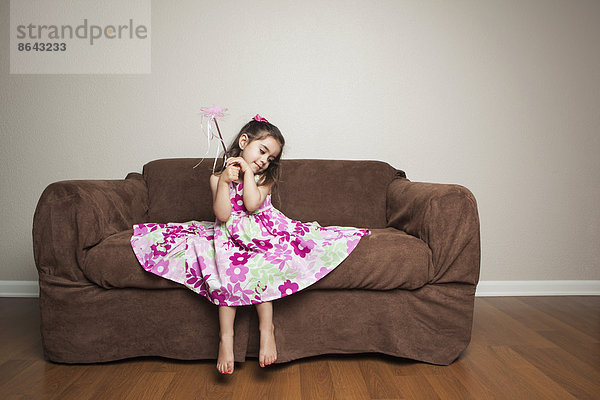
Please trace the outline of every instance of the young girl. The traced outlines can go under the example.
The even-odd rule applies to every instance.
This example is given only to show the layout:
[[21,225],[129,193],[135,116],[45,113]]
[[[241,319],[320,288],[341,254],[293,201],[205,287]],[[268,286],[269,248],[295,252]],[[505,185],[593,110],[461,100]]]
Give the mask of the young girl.
[[369,230],[350,227],[321,227],[317,222],[305,223],[291,220],[271,205],[271,193],[280,173],[279,163],[285,142],[280,130],[258,115],[242,128],[230,147],[227,161],[222,172],[211,175],[210,184],[216,221],[160,224],[149,223],[135,226],[131,242],[135,254],[145,270],[182,284],[219,306],[220,334],[217,368],[220,373],[232,374],[234,366],[234,322],[237,306],[254,304],[258,313],[260,334],[259,363],[261,367],[274,363],[277,359],[272,301],[303,289],[319,280],[340,264],[356,246],[362,236],[370,234]]

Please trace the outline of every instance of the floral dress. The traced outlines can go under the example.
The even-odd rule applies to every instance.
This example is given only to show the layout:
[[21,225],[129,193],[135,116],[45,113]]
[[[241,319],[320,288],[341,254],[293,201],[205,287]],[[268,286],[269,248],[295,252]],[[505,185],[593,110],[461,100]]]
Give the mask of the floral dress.
[[269,194],[259,209],[248,213],[243,202],[243,182],[232,182],[229,187],[232,212],[228,221],[204,222],[192,221],[185,223],[151,223],[135,225],[131,245],[142,267],[147,271],[184,285],[217,305],[239,306],[259,303],[284,297],[303,289],[318,281],[339,265],[353,250],[363,236],[370,234],[369,230],[350,227],[321,227],[317,222],[307,223],[292,220],[272,206]]

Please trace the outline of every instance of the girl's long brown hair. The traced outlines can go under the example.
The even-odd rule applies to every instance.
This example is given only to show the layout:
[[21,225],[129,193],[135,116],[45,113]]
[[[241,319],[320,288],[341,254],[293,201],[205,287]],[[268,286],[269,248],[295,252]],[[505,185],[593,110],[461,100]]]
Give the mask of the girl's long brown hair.
[[[248,144],[255,140],[265,139],[263,138],[270,136],[279,142],[281,149],[275,160],[271,161],[267,169],[262,173],[258,183],[259,186],[272,184],[274,189],[278,182],[281,174],[280,165],[280,161],[285,143],[285,140],[279,129],[274,125],[265,121],[258,121],[253,119],[243,126],[229,147],[227,154],[227,158],[234,157],[240,157],[242,150],[239,146],[239,139],[245,133],[249,138]],[[220,168],[221,173],[223,171],[224,163]]]

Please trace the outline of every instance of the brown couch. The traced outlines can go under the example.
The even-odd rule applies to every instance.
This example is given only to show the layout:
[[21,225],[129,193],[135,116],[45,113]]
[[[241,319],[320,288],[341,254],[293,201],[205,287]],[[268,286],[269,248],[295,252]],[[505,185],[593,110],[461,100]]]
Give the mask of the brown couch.
[[[479,223],[476,202],[470,191],[457,185],[410,182],[404,173],[381,161],[283,160],[281,184],[273,196],[275,206],[292,219],[318,222],[322,225],[368,227],[373,234],[363,238],[353,253],[333,272],[306,290],[273,302],[279,363],[320,354],[345,353],[380,353],[438,364],[448,364],[457,358],[470,342],[475,290],[478,281],[480,261]],[[133,224],[145,222],[180,222],[192,220],[214,220],[208,181],[212,159],[193,169],[197,159],[164,159],[145,164],[142,174],[132,172],[123,180],[96,180],[64,181],[51,184],[41,195],[34,217],[33,240],[35,259],[39,274],[42,342],[46,358],[55,362],[76,363],[101,362],[139,356],[160,356],[178,359],[216,359],[218,344],[218,308],[184,287],[142,270],[129,244]],[[235,325],[235,361],[257,356],[259,339],[255,307],[239,307]]]

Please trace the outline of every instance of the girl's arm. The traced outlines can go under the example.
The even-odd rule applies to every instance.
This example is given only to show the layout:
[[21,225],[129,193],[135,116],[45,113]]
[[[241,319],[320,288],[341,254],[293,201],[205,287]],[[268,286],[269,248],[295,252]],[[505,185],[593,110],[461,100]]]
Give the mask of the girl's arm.
[[271,185],[259,186],[257,184],[253,173],[249,167],[244,175],[244,182],[243,199],[245,208],[250,212],[256,211],[263,203],[266,197],[271,191]]
[[243,199],[245,208],[250,212],[256,211],[263,203],[266,197],[271,191],[271,185],[258,186],[255,180],[255,176],[252,170],[242,157],[234,157],[227,160],[227,165],[231,165],[238,166],[240,171],[244,174],[244,180]]
[[229,183],[238,178],[239,168],[235,166],[230,166],[223,171],[219,176],[213,174],[210,178],[210,183],[213,199],[213,211],[217,219],[224,222],[228,220],[231,215],[232,208],[229,196]]

